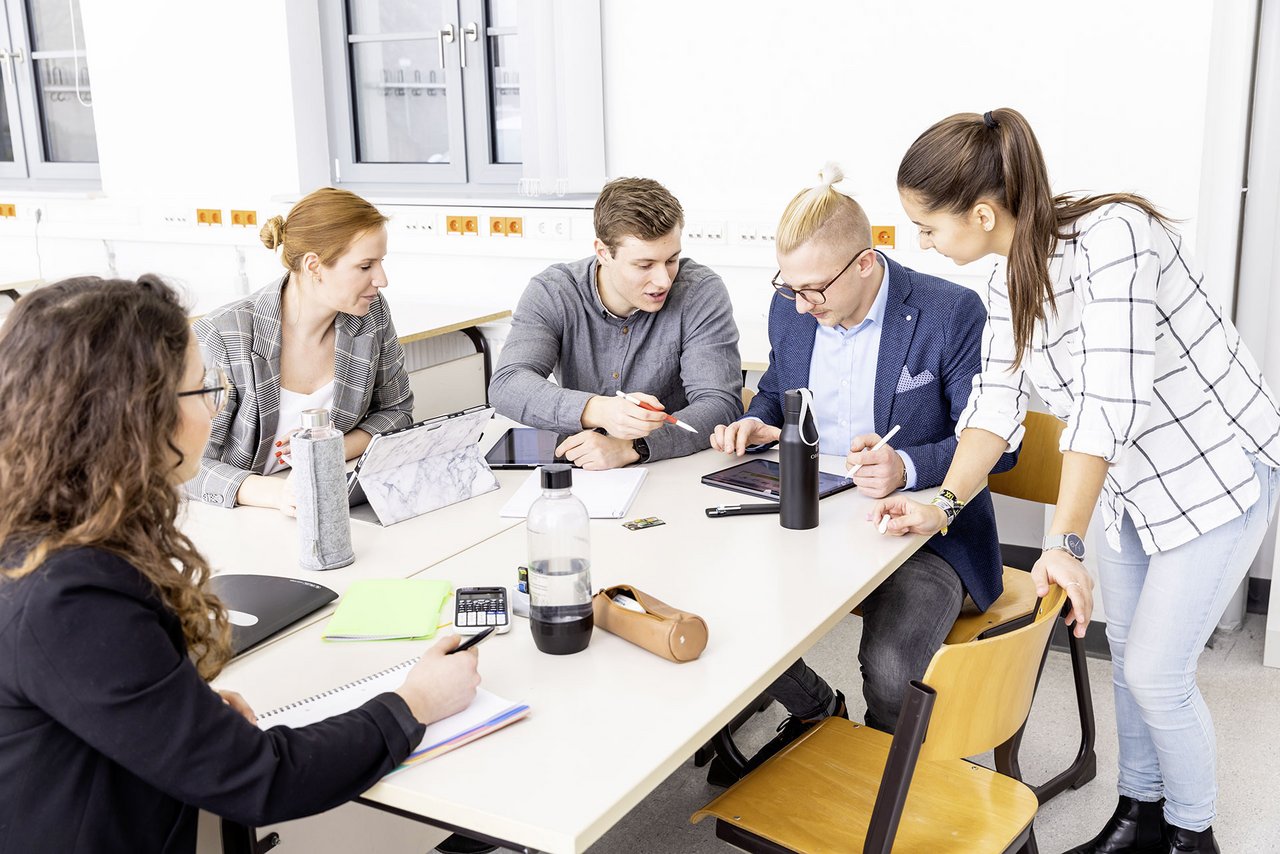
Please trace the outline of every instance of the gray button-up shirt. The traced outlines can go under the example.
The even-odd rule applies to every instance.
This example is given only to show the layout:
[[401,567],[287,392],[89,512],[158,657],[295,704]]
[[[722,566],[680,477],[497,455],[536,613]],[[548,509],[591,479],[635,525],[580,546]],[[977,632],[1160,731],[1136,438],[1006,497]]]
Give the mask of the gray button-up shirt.
[[[741,367],[737,330],[727,289],[717,273],[688,259],[683,259],[664,306],[656,313],[637,311],[623,319],[606,312],[595,289],[596,261],[595,256],[571,263],[553,265],[532,279],[520,301],[489,389],[490,402],[502,414],[528,426],[569,434],[584,430],[581,419],[587,401],[594,395],[612,396],[617,390],[653,394],[668,411],[700,431],[696,435],[667,424],[647,437],[652,460],[685,455],[708,447],[714,425],[730,423],[741,416]],[[547,380],[554,373],[559,386]]]

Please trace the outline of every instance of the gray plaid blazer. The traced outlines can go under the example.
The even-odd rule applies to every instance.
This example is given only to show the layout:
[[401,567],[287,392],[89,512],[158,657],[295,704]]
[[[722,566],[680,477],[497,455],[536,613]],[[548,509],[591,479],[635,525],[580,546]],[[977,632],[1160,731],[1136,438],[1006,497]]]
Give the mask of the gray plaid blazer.
[[[194,322],[193,329],[207,358],[222,365],[231,385],[225,408],[213,421],[210,438],[202,459],[200,473],[186,484],[187,495],[209,503],[233,508],[239,487],[248,476],[264,471],[277,429],[280,402],[281,292],[288,275],[257,292],[216,310]],[[404,363],[404,354],[384,298],[380,297],[363,318],[340,312],[336,318],[334,397],[331,415],[333,426],[345,434],[356,427],[374,435],[412,424],[413,397]]]

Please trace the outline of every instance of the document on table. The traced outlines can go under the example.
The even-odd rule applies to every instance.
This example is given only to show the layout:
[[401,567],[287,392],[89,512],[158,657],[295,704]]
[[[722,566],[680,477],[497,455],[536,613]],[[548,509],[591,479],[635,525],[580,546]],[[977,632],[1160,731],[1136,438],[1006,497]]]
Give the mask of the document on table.
[[[591,518],[621,518],[625,516],[638,493],[647,475],[647,469],[635,467],[601,471],[573,470],[571,492],[585,504]],[[531,506],[541,493],[541,468],[533,471],[506,503],[500,512],[503,517],[526,517]]]

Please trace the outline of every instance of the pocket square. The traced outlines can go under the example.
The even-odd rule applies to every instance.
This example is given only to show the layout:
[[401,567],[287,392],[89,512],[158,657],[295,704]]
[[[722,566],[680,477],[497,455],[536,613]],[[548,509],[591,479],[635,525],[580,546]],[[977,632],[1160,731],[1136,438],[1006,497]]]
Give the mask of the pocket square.
[[898,383],[895,394],[899,394],[919,388],[935,381],[935,376],[927,369],[923,370],[919,375],[912,376],[904,364]]

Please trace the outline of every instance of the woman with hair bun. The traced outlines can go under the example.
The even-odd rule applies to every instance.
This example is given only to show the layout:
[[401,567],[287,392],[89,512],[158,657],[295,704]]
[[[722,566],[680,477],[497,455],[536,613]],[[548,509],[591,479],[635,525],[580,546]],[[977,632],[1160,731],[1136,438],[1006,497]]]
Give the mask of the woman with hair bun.
[[192,327],[209,357],[223,367],[232,385],[226,407],[215,421],[198,476],[187,485],[189,495],[226,508],[239,504],[276,507],[293,516],[293,495],[286,479],[265,477],[288,465],[290,438],[300,426],[303,409],[329,408],[333,426],[345,434],[345,458],[359,457],[375,434],[411,425],[413,401],[403,355],[382,289],[388,285],[382,262],[387,250],[386,217],[365,199],[342,189],[322,188],[299,200],[286,217],[271,217],[260,232],[267,249],[279,250],[287,274],[254,294],[227,305],[198,320]]
[[1182,237],[1148,200],[1128,193],[1081,197],[1053,194],[1039,144],[1026,119],[1014,109],[952,115],[925,131],[907,150],[896,178],[904,209],[920,229],[920,243],[963,265],[993,253],[1004,258],[988,285],[989,316],[983,339],[983,365],[957,429],[960,443],[939,495],[927,506],[898,496],[881,503],[874,514],[891,513],[890,533],[932,533],[965,526],[960,499],[979,487],[998,455],[1019,446],[1031,387],[1064,423],[1061,486],[1052,524],[1032,576],[1042,596],[1051,581],[1068,591],[1075,634],[1082,637],[1092,612],[1092,578],[1083,566],[1085,532],[1099,503],[1104,527],[1096,561],[1105,598],[1119,741],[1119,804],[1099,833],[1069,854],[1218,852],[1212,826],[1217,792],[1212,718],[1195,681],[1197,659],[1261,544],[1280,497],[1280,408],[1238,332],[1208,291]]

